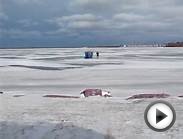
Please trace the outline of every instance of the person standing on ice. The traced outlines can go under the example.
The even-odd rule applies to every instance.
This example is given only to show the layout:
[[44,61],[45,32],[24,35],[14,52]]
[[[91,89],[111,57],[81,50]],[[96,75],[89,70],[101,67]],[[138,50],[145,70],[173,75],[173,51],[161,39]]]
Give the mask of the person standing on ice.
[[98,59],[99,57],[99,52],[97,50],[96,55]]

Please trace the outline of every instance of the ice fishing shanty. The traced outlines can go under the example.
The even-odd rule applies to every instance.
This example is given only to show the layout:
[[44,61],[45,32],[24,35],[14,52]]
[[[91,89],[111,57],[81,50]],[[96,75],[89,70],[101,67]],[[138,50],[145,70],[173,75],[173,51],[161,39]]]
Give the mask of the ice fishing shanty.
[[91,51],[86,51],[85,54],[85,59],[92,59],[93,57],[93,52]]

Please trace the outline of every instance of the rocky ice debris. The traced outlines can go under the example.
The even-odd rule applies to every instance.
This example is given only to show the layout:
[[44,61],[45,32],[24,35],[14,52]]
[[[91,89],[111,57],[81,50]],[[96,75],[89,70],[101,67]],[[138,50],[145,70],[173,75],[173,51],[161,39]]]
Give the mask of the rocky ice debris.
[[112,97],[109,91],[104,91],[100,89],[86,89],[80,93],[80,97],[78,96],[64,95],[55,95],[53,94],[49,95],[45,95],[42,97],[57,98],[82,98],[92,96],[97,96],[108,97]]
[[110,92],[109,91],[105,91],[100,89],[86,89],[80,93],[80,97],[83,98],[83,97],[96,96],[110,97],[112,97]]
[[128,98],[127,99],[127,100],[132,99],[137,99],[150,98],[166,98],[170,96],[169,94],[162,93],[160,94],[140,94],[134,95]]
[[1,92],[0,90],[0,94],[3,94],[2,90]]

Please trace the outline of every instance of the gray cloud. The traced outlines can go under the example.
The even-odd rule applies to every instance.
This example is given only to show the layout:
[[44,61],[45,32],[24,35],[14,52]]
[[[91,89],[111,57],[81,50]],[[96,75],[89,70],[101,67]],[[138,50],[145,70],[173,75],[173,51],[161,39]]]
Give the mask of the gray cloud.
[[11,0],[14,2],[20,4],[40,4],[44,2],[44,0]]
[[30,19],[23,19],[16,22],[25,27],[32,27],[38,25],[39,23],[35,21],[33,21]]
[[8,16],[2,12],[0,12],[0,20],[7,20],[8,18]]
[[93,32],[100,32],[105,31],[103,32],[110,31],[117,31],[117,34],[119,30],[124,31],[130,30],[135,32],[147,31],[153,30],[160,31],[165,29],[171,26],[171,24],[167,22],[161,21],[156,19],[156,21],[153,17],[149,16],[145,16],[132,13],[127,13],[129,14],[123,13],[119,13],[115,14],[112,16],[107,18],[107,19],[100,15],[101,16],[97,16],[93,14],[88,14],[79,14],[68,16],[58,17],[53,19],[52,22],[53,23],[57,24],[57,27],[58,25],[60,31],[63,30],[63,31],[67,30],[75,32],[88,32],[86,31]]
[[183,11],[183,1],[181,0],[117,0],[53,0],[7,0],[2,2],[3,8],[0,5],[0,18],[1,24],[3,31],[10,39],[14,36],[18,36],[24,38],[28,37],[30,38],[36,36],[44,41],[44,36],[47,40],[52,39],[57,39],[59,38],[65,42],[75,40],[78,44],[83,41],[89,43],[93,40],[97,43],[107,43],[111,42],[116,43],[137,41],[135,42],[150,42],[155,41],[159,42],[183,39],[183,31],[182,27],[183,21],[182,15]]
[[38,31],[33,31],[35,30],[29,31],[28,31],[17,29],[7,29],[9,30],[5,29],[2,29],[1,32],[1,34],[5,35],[3,36],[8,36],[10,38],[25,38],[29,37],[36,38],[41,36],[41,33]]
[[60,28],[75,29],[94,29],[100,27],[101,25],[100,23],[102,18],[94,15],[92,14],[78,14],[69,16],[58,17],[52,20],[52,22],[57,24]]

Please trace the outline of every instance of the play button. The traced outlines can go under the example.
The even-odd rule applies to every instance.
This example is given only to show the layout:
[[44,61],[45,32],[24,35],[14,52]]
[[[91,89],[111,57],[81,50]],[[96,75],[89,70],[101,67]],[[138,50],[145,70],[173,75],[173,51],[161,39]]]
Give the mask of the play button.
[[167,130],[172,127],[175,122],[176,116],[175,111],[171,104],[167,103],[169,102],[161,101],[158,101],[151,103],[146,109],[144,114],[144,118],[146,123],[151,129],[155,131],[162,132]]
[[156,125],[158,123],[167,117],[167,115],[160,111],[161,110],[156,109]]

